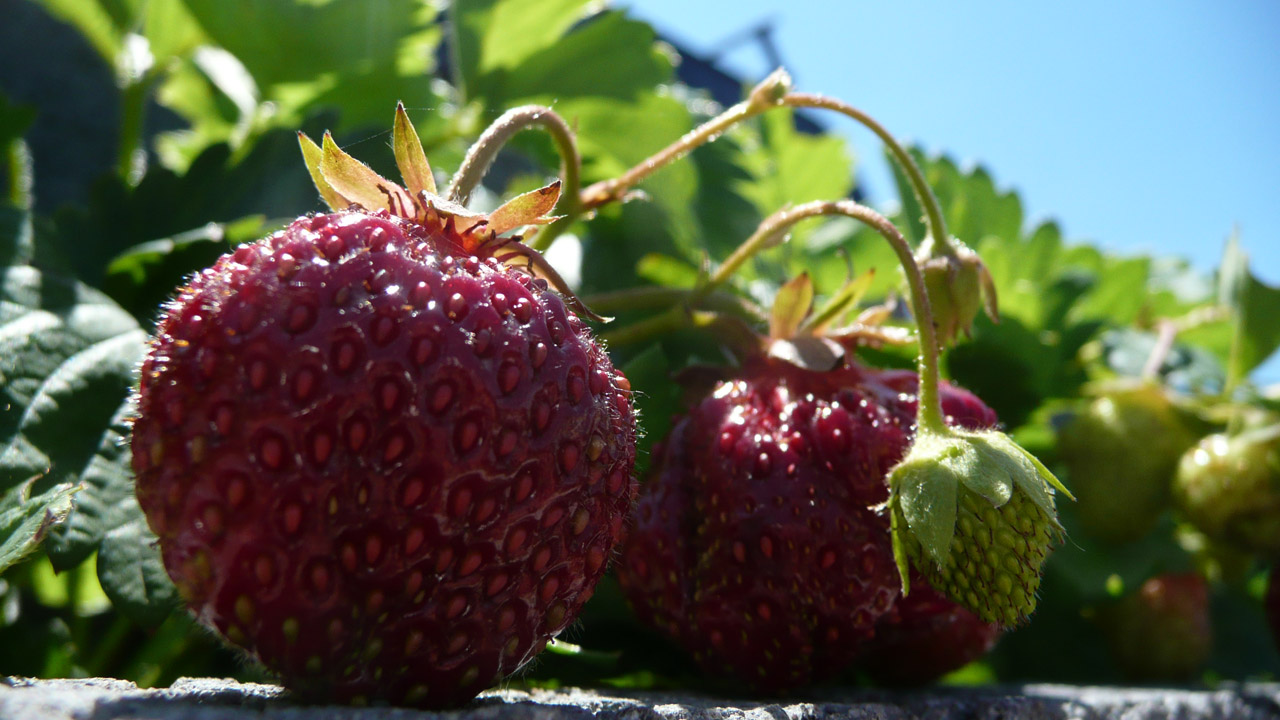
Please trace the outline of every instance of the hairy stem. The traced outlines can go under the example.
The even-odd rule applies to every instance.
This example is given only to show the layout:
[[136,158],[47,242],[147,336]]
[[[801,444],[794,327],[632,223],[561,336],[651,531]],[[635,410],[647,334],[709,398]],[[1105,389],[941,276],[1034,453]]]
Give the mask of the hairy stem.
[[[582,297],[583,303],[602,313],[615,313],[620,311],[665,309],[677,304],[687,305],[690,298],[697,291],[693,289],[650,286],[629,288]],[[766,321],[766,314],[759,306],[739,296],[725,292],[715,292],[701,298],[700,305],[704,308],[732,314],[755,321]]]
[[544,106],[526,105],[509,110],[492,123],[471,147],[445,192],[447,200],[463,204],[484,176],[499,152],[513,136],[530,127],[542,126],[551,136],[562,159],[561,175],[563,182],[563,190],[557,209],[564,217],[541,231],[536,237],[536,249],[543,249],[575,219],[582,210],[579,196],[581,160],[572,129],[556,112]]
[[877,121],[856,107],[837,99],[811,93],[789,93],[781,99],[781,105],[796,108],[808,108],[829,110],[845,115],[871,130],[887,147],[907,177],[917,198],[924,210],[929,234],[945,253],[954,254],[950,236],[947,230],[939,202],[927,182],[921,169],[902,144]]
[[910,246],[899,230],[884,216],[869,208],[849,200],[835,201],[815,201],[779,211],[765,219],[754,233],[735,250],[689,300],[692,307],[729,279],[739,267],[758,252],[771,244],[797,222],[819,216],[842,215],[861,221],[876,230],[891,246],[903,267],[908,283],[919,336],[919,382],[918,425],[921,431],[946,432],[946,427],[941,411],[939,389],[939,354],[935,325],[923,278]]
[[723,113],[684,135],[679,140],[647,158],[618,177],[593,184],[582,192],[582,210],[589,210],[623,198],[628,191],[645,178],[700,146],[714,140],[731,127],[776,106],[790,84],[790,77],[780,70],[769,76],[750,92],[747,99],[731,107]]

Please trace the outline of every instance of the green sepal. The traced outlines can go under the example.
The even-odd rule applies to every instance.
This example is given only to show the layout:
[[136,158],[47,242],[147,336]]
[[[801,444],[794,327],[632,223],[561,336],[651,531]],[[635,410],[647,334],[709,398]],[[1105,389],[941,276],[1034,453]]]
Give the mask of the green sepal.
[[962,459],[963,448],[946,436],[922,432],[905,459],[894,469],[890,482],[896,497],[896,505],[914,538],[940,567],[946,563],[955,531],[958,483],[965,476],[957,474],[954,460]]
[[407,115],[403,103],[398,103],[394,122],[393,139],[393,150],[397,164],[409,193],[416,197],[421,191],[433,195],[437,194],[437,188],[431,168],[416,130]]
[[299,130],[298,138],[305,165],[312,180],[323,200],[331,209],[336,211],[346,208],[350,203],[327,182],[319,169],[323,158],[323,150],[308,136]]

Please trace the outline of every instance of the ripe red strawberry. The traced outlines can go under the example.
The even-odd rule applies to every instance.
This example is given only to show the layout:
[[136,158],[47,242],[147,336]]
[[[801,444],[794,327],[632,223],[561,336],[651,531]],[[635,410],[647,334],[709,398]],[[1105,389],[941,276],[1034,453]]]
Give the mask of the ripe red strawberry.
[[1280,650],[1280,563],[1273,563],[1268,574],[1267,586],[1263,602],[1263,610],[1276,648]]
[[912,574],[909,595],[899,599],[889,614],[877,625],[874,637],[866,647],[861,665],[876,683],[895,686],[925,684],[984,656],[995,644],[1001,633],[999,624],[983,622],[975,613],[951,601],[928,585],[923,576]]
[[[762,692],[781,692],[831,677],[849,666],[899,594],[899,579],[892,552],[887,517],[872,508],[888,498],[884,475],[904,454],[914,429],[916,374],[907,371],[877,371],[846,359],[829,372],[804,369],[778,359],[760,357],[748,361],[734,380],[723,382],[679,421],[655,453],[653,475],[645,486],[618,567],[619,580],[639,618],[685,647],[710,675],[728,675]],[[967,391],[945,388],[943,406],[954,423],[984,428],[997,422],[993,412]]]
[[1208,587],[1203,577],[1195,573],[1169,574],[1149,578],[1136,591],[1102,614],[1101,620],[1113,658],[1127,679],[1136,682],[1185,682],[1194,678],[1208,659],[1212,644],[1212,631],[1209,609]]
[[[309,699],[443,706],[461,703],[530,660],[575,617],[605,568],[630,504],[635,431],[628,383],[575,314],[542,280],[503,264],[494,250],[511,247],[493,235],[497,218],[437,212],[428,193],[418,194],[412,218],[361,209],[300,218],[282,231],[224,256],[193,279],[167,307],[142,370],[132,444],[139,502],[158,537],[167,570],[198,618],[259,659],[291,688]],[[326,142],[325,163],[336,149]]]

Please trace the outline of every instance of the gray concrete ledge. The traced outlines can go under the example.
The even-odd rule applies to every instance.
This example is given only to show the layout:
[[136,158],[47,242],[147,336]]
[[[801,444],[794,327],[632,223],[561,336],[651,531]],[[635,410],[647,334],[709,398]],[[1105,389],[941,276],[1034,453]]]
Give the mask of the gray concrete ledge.
[[109,679],[51,680],[0,678],[0,720],[477,720],[1060,720],[1152,720],[1170,718],[1181,720],[1257,720],[1280,717],[1280,683],[1227,685],[1211,690],[1106,688],[1050,685],[895,692],[819,689],[804,697],[775,702],[732,699],[693,694],[573,689],[554,691],[495,690],[486,693],[461,710],[434,713],[392,708],[357,708],[295,705],[279,687],[215,679],[181,679],[166,689],[142,690],[129,682]]

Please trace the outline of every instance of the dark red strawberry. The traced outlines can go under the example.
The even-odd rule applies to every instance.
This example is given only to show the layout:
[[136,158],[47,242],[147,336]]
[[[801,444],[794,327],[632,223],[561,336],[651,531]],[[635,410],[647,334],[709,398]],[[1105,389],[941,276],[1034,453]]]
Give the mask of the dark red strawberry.
[[929,586],[922,576],[912,575],[909,594],[899,599],[889,614],[877,625],[874,637],[866,647],[861,665],[870,677],[880,684],[897,686],[925,684],[984,656],[995,644],[1002,631],[997,624],[984,622],[973,612],[953,602]]
[[1263,601],[1263,610],[1276,648],[1280,650],[1280,564],[1273,564],[1269,572],[1266,591]]
[[1100,617],[1113,658],[1126,678],[1136,682],[1186,682],[1194,679],[1208,659],[1212,646],[1212,635],[1207,582],[1197,573],[1168,573],[1148,579],[1134,592],[1103,612]]
[[[887,517],[872,508],[888,498],[884,474],[902,457],[914,431],[916,374],[905,371],[877,371],[846,358],[830,371],[806,370],[773,357],[749,359],[734,380],[724,382],[682,418],[655,453],[653,474],[643,490],[618,568],[619,580],[639,618],[684,646],[710,675],[727,675],[764,693],[783,692],[834,676],[849,666],[899,595],[899,579],[892,552]],[[989,427],[997,421],[993,412],[968,392],[946,387],[942,406],[953,421],[970,427]]]
[[158,537],[166,568],[198,618],[256,657],[307,699],[442,706],[463,702],[526,663],[571,622],[603,572],[631,502],[635,431],[628,384],[580,320],[542,280],[503,264],[493,249],[510,247],[493,233],[491,218],[438,212],[425,192],[414,200],[412,217],[358,210],[300,218],[279,233],[230,253],[192,279],[166,308],[141,374],[132,444],[139,502]]

